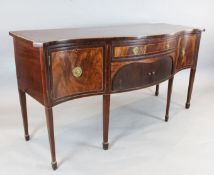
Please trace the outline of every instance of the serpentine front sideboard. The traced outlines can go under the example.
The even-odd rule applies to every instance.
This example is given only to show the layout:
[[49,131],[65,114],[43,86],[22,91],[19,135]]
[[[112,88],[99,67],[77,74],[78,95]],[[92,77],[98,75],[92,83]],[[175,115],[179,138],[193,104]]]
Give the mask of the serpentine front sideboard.
[[45,107],[46,117],[50,146],[52,162],[52,168],[57,170],[57,163],[55,153],[54,131],[52,107],[58,104],[73,99],[93,95],[103,95],[103,149],[108,149],[109,107],[110,109],[110,94],[134,90],[148,87],[156,85],[156,90],[155,94],[158,95],[159,88],[159,84],[164,81],[169,80],[168,87],[165,121],[168,121],[169,115],[169,109],[174,75],[182,69],[190,68],[190,75],[188,92],[186,104],[186,108],[190,108],[190,102],[196,69],[199,46],[202,30],[198,29],[175,25],[165,24],[137,24],[133,25],[129,25],[89,28],[58,29],[17,31],[10,32],[14,42],[15,57],[18,87],[23,121],[24,125],[25,139],[29,140],[27,112],[26,105],[26,93],[33,97]]

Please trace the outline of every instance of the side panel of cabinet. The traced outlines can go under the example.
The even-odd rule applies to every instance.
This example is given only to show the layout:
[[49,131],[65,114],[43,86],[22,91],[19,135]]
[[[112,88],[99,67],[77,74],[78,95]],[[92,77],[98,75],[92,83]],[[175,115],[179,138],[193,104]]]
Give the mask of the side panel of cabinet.
[[188,67],[192,66],[195,62],[196,57],[195,56],[197,52],[197,35],[184,35],[183,37],[182,35],[180,39],[179,54],[177,62],[176,69],[179,70]]
[[14,46],[15,54],[16,70],[17,74],[18,88],[27,93],[37,100],[41,103],[44,104],[43,92],[42,83],[41,64],[40,63],[40,50],[39,48],[35,48],[29,43],[25,41],[18,39],[14,38]]

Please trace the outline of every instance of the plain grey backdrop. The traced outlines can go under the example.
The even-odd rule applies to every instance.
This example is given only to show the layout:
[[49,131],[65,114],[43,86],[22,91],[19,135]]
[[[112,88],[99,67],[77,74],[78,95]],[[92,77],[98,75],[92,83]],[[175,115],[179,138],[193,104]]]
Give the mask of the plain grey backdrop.
[[[214,0],[208,0],[89,0],[0,0],[0,125],[0,174],[76,174],[139,174],[154,175],[158,174],[207,175],[214,175],[213,165],[214,159],[214,101],[214,72],[213,68],[214,64]],[[190,111],[184,108],[188,82],[189,70],[180,72],[175,78],[169,124],[163,122],[166,99],[166,83],[161,84],[159,97],[154,97],[154,88],[150,88],[116,95],[112,95],[110,131],[110,150],[106,151],[101,150],[102,134],[102,100],[101,96],[82,98],[59,105],[54,110],[57,157],[60,169],[53,173],[50,167],[50,154],[43,107],[32,99],[28,97],[29,128],[32,139],[29,143],[24,142],[22,123],[17,90],[14,59],[12,38],[7,33],[12,30],[40,29],[113,25],[133,23],[144,23],[146,22],[160,22],[198,27],[207,29],[202,35],[197,72]]]

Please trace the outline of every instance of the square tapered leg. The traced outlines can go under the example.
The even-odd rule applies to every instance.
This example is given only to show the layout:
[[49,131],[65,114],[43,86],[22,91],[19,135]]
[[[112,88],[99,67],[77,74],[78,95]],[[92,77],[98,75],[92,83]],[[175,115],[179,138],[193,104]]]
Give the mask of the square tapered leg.
[[189,109],[190,105],[191,95],[192,95],[193,85],[195,77],[195,74],[196,70],[195,69],[191,69],[190,74],[189,82],[188,91],[186,103],[186,107],[185,105],[186,109]]
[[156,86],[155,96],[158,96],[159,94],[159,84],[157,85]]
[[103,149],[106,150],[107,150],[109,145],[108,140],[109,124],[109,118],[110,102],[110,95],[103,95]]
[[30,140],[30,138],[28,130],[28,120],[27,111],[26,96],[25,92],[23,92],[23,91],[19,89],[19,96],[21,109],[23,122],[24,130],[24,132],[25,140],[28,141]]
[[171,99],[172,90],[174,77],[173,76],[170,80],[169,78],[168,85],[167,100],[166,110],[165,121],[167,122],[169,118],[169,111]]
[[55,150],[55,143],[54,132],[54,128],[53,115],[52,108],[45,108],[46,118],[48,132],[49,140],[50,148],[51,152],[51,156],[52,162],[51,162],[53,170],[56,170],[57,168],[57,164]]

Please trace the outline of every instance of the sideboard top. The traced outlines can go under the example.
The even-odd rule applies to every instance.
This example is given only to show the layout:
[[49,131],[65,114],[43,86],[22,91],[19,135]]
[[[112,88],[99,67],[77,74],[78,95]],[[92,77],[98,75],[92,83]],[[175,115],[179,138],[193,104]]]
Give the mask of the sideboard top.
[[101,27],[79,28],[71,28],[57,29],[35,30],[12,31],[10,33],[11,36],[23,39],[32,42],[34,47],[42,47],[46,43],[53,42],[70,40],[85,39],[91,39],[114,38],[142,38],[150,36],[169,35],[173,35],[179,32],[184,32],[203,31],[200,29],[183,26],[160,23],[146,23],[144,24],[133,24],[125,25],[111,26]]

